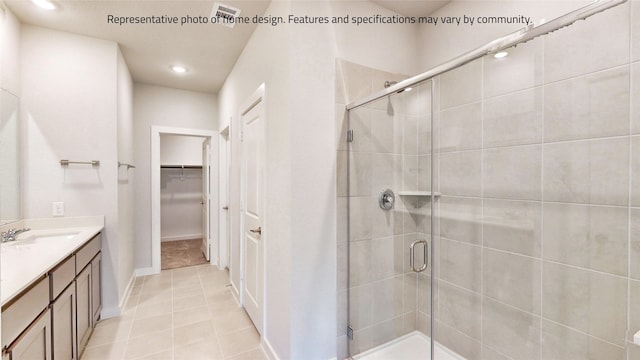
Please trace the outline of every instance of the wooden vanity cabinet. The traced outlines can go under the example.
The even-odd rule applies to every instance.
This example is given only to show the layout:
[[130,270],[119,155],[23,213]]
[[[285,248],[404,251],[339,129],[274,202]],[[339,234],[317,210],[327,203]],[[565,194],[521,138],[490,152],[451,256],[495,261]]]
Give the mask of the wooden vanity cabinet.
[[19,336],[3,354],[3,360],[32,360],[37,359],[52,360],[51,343],[51,335],[52,331],[51,322],[50,310],[46,310]]
[[102,306],[101,297],[101,236],[100,232],[73,254],[61,261],[51,270],[36,282],[2,307],[2,360],[78,360],[90,338],[93,328],[99,318]]
[[91,263],[91,280],[92,294],[91,292],[93,319],[95,325],[100,318],[100,313],[102,309],[101,282],[101,276],[102,260],[101,253],[98,253],[94,258]]
[[72,282],[66,289],[51,305],[52,339],[53,359],[66,359],[73,360],[78,359],[77,353],[76,322],[76,289]]
[[84,268],[76,278],[77,306],[77,336],[79,353],[82,353],[82,351],[86,345],[90,337],[93,324],[93,316],[91,304],[91,294],[92,290],[91,285],[91,266],[89,265]]

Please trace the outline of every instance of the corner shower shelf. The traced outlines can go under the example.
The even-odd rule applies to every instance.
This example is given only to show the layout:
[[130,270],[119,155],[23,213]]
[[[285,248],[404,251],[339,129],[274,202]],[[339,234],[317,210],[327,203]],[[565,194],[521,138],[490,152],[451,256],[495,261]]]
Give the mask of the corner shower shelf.
[[433,196],[434,197],[439,196],[442,194],[440,192],[436,192],[426,191],[400,191],[399,190],[398,195],[403,196],[425,196],[429,197]]

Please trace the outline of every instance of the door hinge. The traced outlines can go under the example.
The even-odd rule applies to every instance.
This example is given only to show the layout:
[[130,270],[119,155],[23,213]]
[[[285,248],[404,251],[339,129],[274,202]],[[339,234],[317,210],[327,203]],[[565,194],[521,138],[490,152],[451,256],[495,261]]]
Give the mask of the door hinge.
[[353,130],[348,130],[347,133],[347,142],[353,142],[354,134],[353,135]]
[[354,337],[353,330],[351,326],[347,326],[347,336],[349,340],[353,340]]

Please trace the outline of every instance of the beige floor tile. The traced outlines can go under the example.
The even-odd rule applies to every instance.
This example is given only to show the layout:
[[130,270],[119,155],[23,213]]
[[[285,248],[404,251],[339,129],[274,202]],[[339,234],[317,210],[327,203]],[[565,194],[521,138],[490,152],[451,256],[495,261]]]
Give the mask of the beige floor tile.
[[194,360],[199,359],[222,360],[222,353],[218,344],[217,340],[204,340],[185,345],[176,346],[174,352],[174,360]]
[[204,292],[199,282],[197,284],[193,284],[184,286],[173,286],[173,298],[175,299],[187,297],[200,295],[204,295]]
[[179,346],[201,341],[215,341],[216,337],[214,329],[210,321],[203,321],[180,327],[174,328],[174,342],[175,346]]
[[128,341],[125,353],[125,359],[134,359],[158,353],[172,348],[172,330],[166,330],[164,331],[148,334]]
[[164,351],[149,355],[138,358],[136,359],[143,360],[169,360],[173,359],[173,351],[171,350],[168,350]]
[[229,311],[221,313],[216,314],[212,313],[212,322],[215,328],[218,335],[222,335],[238,331],[247,328],[253,328],[253,324],[252,322],[244,310],[245,309],[236,309],[238,310]]
[[148,293],[143,292],[140,296],[140,299],[138,303],[138,306],[146,304],[157,303],[155,302],[160,302],[172,299],[172,291],[170,285],[165,289],[160,291],[146,292]]
[[172,327],[172,314],[168,314],[152,316],[140,319],[135,320],[133,323],[130,336],[131,339],[150,334],[166,330],[170,330]]
[[206,301],[203,294],[198,294],[198,295],[181,298],[174,299],[174,305],[173,307],[174,311],[179,311],[186,310],[192,308],[206,305]]
[[123,359],[125,352],[127,341],[121,341],[113,343],[92,347],[87,347],[84,351],[81,357],[82,360],[116,360]]
[[136,310],[135,317],[136,321],[138,319],[154,316],[166,314],[171,313],[173,309],[173,301],[170,299],[161,301],[149,303],[143,303],[138,306]]
[[235,356],[257,348],[260,344],[260,338],[255,328],[251,327],[243,330],[218,336],[218,340],[223,354],[226,358]]
[[202,321],[207,321],[211,319],[211,315],[207,306],[199,306],[201,307],[190,308],[190,309],[174,312],[173,317],[173,328],[184,326]]
[[207,298],[207,303],[212,314],[219,314],[236,310],[240,309],[239,305],[233,296],[229,295],[228,297],[220,298]]
[[94,347],[126,340],[128,339],[132,328],[133,321],[115,321],[115,320],[105,325],[96,326],[86,347]]
[[251,350],[232,357],[227,359],[232,360],[268,360],[268,358],[264,352],[261,348],[256,348],[258,349]]

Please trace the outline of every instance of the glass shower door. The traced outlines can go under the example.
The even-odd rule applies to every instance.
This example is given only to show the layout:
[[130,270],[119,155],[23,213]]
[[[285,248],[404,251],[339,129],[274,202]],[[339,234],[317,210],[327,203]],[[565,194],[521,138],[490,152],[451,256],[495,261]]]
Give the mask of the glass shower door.
[[349,213],[348,266],[348,297],[349,355],[357,359],[389,358],[402,359],[429,359],[431,326],[431,191],[431,81],[411,89],[407,89],[350,111],[348,115],[349,130],[352,130],[352,141],[347,144],[348,202]]

